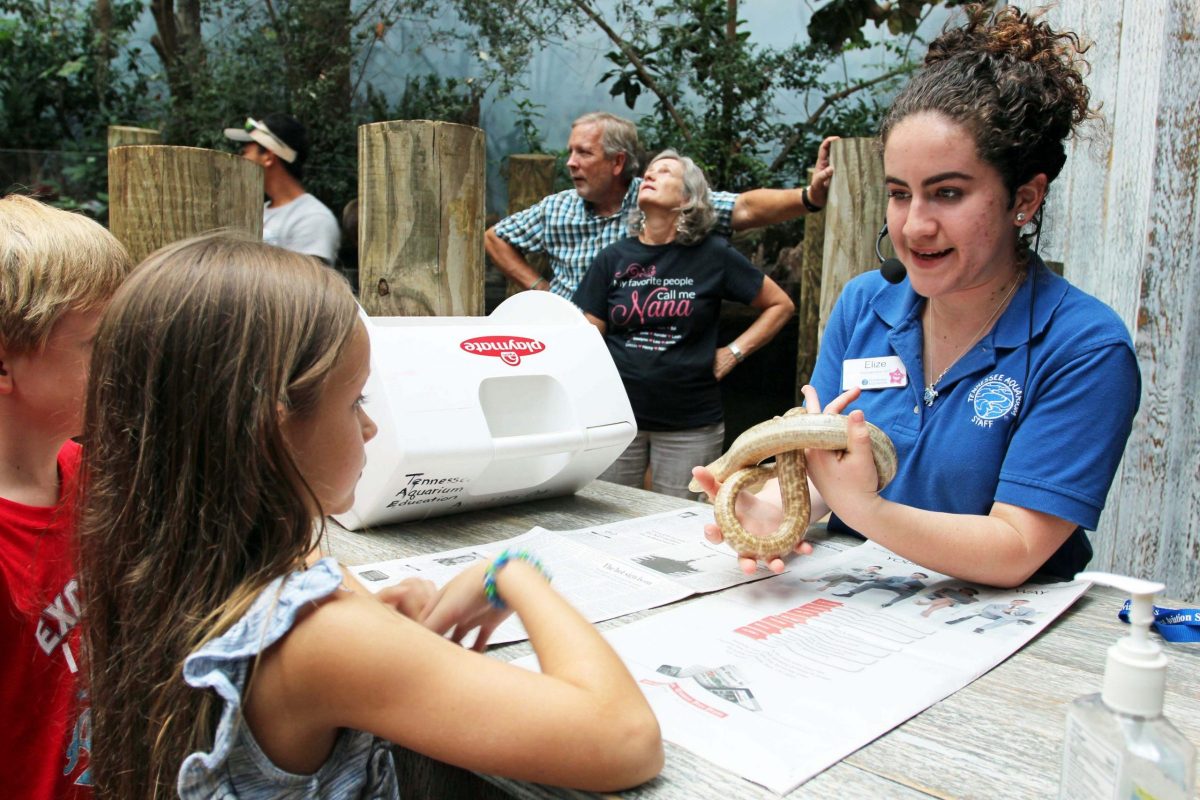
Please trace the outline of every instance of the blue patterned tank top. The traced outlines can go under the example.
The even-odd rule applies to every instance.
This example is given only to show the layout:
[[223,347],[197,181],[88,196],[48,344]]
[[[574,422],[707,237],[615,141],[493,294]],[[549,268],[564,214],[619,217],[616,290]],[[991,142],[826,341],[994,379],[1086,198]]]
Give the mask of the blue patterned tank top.
[[183,670],[185,682],[199,690],[214,689],[224,703],[211,751],[190,753],[179,770],[177,789],[182,800],[281,798],[316,798],[320,800],[350,798],[394,800],[399,797],[396,773],[389,744],[369,733],[347,729],[340,730],[329,758],[315,773],[304,775],[282,771],[264,754],[242,717],[242,696],[250,666],[255,656],[283,638],[291,629],[304,605],[328,596],[341,586],[343,577],[335,559],[325,557],[304,571],[293,572],[276,580],[263,589],[244,616],[223,635],[205,644],[186,659]]

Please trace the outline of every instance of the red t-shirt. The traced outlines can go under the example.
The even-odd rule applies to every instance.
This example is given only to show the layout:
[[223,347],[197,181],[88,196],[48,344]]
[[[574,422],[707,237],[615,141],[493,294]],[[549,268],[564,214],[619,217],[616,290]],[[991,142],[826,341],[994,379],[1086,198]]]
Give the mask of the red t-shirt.
[[89,770],[90,738],[90,712],[79,696],[79,589],[69,550],[74,529],[72,502],[81,456],[81,446],[69,440],[59,452],[60,502],[55,507],[31,507],[0,498],[0,763],[0,793],[23,798],[82,798],[91,796]]

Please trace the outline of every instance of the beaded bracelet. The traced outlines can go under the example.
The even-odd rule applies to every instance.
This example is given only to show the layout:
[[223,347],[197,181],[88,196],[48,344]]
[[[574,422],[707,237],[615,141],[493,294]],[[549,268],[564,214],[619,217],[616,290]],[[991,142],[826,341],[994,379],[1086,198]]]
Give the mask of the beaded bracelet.
[[532,566],[550,583],[551,577],[538,558],[524,549],[510,551],[505,548],[494,560],[485,571],[484,580],[484,594],[491,606],[499,610],[505,610],[507,606],[499,595],[496,583],[497,574],[510,560],[519,560],[527,562]]

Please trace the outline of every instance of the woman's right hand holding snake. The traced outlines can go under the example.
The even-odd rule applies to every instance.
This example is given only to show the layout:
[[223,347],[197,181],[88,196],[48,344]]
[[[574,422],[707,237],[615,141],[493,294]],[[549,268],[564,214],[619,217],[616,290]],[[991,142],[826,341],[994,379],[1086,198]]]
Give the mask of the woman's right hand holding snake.
[[[852,411],[847,416],[847,450],[805,450],[811,484],[828,509],[836,509],[839,517],[854,530],[864,530],[861,520],[868,518],[879,503],[884,502],[879,494],[879,475],[873,458],[868,428],[863,411]],[[855,388],[841,394],[824,409],[825,413],[842,414],[846,406],[859,396],[860,390]],[[802,388],[806,408],[820,408],[820,400],[814,387],[807,385]],[[814,510],[813,519],[819,518]]]

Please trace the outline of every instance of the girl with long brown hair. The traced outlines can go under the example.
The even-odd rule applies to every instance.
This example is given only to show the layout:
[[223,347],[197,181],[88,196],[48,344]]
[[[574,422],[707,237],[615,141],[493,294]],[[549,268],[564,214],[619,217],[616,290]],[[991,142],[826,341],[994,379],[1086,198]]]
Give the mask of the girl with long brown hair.
[[[464,573],[437,593],[425,583],[410,583],[381,603],[330,558],[314,558],[322,518],[350,507],[366,443],[375,433],[360,394],[369,370],[369,340],[348,287],[339,276],[308,258],[260,244],[214,235],[174,245],[148,258],[114,298],[96,341],[86,417],[85,504],[80,533],[86,645],[94,719],[92,764],[97,797],[396,797],[396,775],[385,739],[459,766],[528,780],[608,791],[645,781],[662,767],[658,725],[632,678],[599,635],[550,588],[537,561],[521,551]],[[521,616],[544,672],[533,674],[457,645],[468,631],[479,629],[478,647],[512,610]]]

